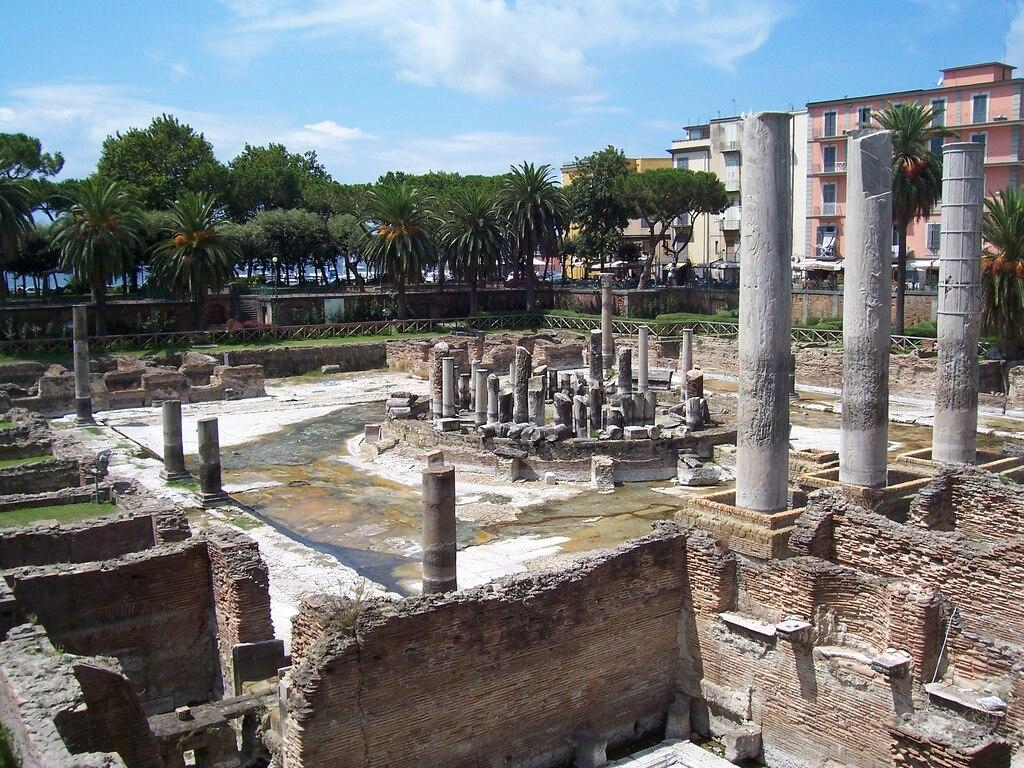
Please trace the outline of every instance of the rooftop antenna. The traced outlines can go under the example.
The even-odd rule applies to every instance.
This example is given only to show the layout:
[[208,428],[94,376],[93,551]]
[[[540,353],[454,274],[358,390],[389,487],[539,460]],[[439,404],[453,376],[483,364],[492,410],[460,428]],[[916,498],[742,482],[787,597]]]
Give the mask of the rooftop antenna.
[[1007,64],[1008,50],[1009,20],[1008,11],[1008,0],[1004,0],[1004,16],[1003,55],[1002,62]]
[[731,99],[732,108],[732,112],[735,116],[736,112],[736,100],[734,97],[733,99]]

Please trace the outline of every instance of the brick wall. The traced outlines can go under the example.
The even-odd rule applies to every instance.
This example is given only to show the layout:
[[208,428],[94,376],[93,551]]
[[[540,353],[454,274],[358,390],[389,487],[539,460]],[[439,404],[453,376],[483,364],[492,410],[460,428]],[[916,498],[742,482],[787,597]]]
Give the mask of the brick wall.
[[171,544],[99,563],[26,567],[4,573],[23,616],[36,615],[55,645],[78,655],[114,656],[119,661],[149,711],[167,711],[186,703],[208,700],[221,683],[210,584],[210,570],[206,543],[202,538]]
[[[297,637],[284,750],[289,767],[405,767],[428,765],[488,767],[513,765],[552,766],[568,762],[572,733],[586,727],[620,741],[635,739],[648,729],[658,729],[669,706],[676,656],[678,615],[685,593],[684,536],[672,525],[645,539],[581,562],[568,571],[519,578],[449,596],[372,603],[362,608],[355,633],[329,632],[313,641]],[[301,615],[294,627],[298,632],[323,626],[324,621],[304,621]]]
[[0,469],[0,495],[39,493],[55,491],[82,484],[80,468],[77,460],[53,459],[29,465],[21,465]]
[[385,367],[385,342],[367,343],[338,344],[304,347],[284,347],[264,349],[232,350],[224,353],[224,363],[229,366],[252,365],[262,365],[266,378],[272,378],[297,375],[317,370],[324,365],[339,365],[342,371],[357,371]]
[[971,538],[982,540],[1003,540],[1024,536],[1024,496],[1019,485],[989,472],[968,466],[946,466],[929,486],[922,490],[910,506],[908,524],[943,531],[957,531]]
[[0,569],[55,563],[80,563],[115,558],[131,552],[140,551],[156,545],[153,516],[146,513],[103,517],[72,524],[43,524],[21,528],[0,529]]

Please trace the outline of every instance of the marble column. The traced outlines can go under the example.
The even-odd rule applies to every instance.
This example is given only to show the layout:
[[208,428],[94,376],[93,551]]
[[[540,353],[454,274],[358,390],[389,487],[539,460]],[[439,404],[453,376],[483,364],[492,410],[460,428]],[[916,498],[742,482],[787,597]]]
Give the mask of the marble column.
[[431,389],[431,410],[434,418],[441,418],[443,414],[443,359],[448,356],[449,346],[446,342],[439,342],[433,346],[432,351],[430,379]]
[[602,339],[603,331],[596,329],[590,331],[589,342],[589,353],[588,357],[589,377],[592,383],[596,383],[599,385],[604,381],[604,373],[602,345]]
[[685,381],[686,373],[693,368],[693,351],[692,347],[693,335],[692,329],[683,329],[679,346],[677,374],[680,384],[680,397],[684,403],[687,397],[685,389]]
[[451,418],[455,416],[456,410],[456,388],[454,362],[454,357],[444,357],[442,360],[442,418]]
[[605,372],[610,370],[614,359],[615,351],[613,332],[614,296],[612,291],[613,275],[606,273],[600,276],[601,290],[601,323],[602,345],[602,364]]
[[844,260],[843,366],[839,480],[844,483],[871,488],[883,488],[887,482],[889,384],[888,379],[891,328],[892,258],[892,140],[890,131],[858,131],[849,137],[847,143],[846,246]]
[[183,446],[181,401],[175,400],[167,400],[162,403],[163,455],[164,465],[161,475],[165,481],[179,481],[191,478],[185,464]]
[[600,430],[602,427],[602,416],[604,401],[604,390],[599,386],[593,386],[588,389],[587,396],[591,430]]
[[543,377],[533,377],[529,379],[528,400],[528,409],[529,421],[536,426],[544,426],[545,422],[545,405],[543,383]]
[[638,328],[637,371],[637,376],[638,382],[637,391],[640,393],[646,393],[649,386],[649,353],[648,349],[649,341],[649,326],[643,325]]
[[943,182],[937,329],[937,379],[933,431],[932,459],[941,462],[976,463],[976,454],[979,371],[977,351],[979,337],[982,293],[980,256],[982,247],[981,230],[985,189],[984,144],[958,142],[945,145],[943,149]]
[[88,333],[87,307],[83,305],[74,305],[73,310],[73,350],[76,422],[81,425],[89,425],[95,423],[92,411],[92,403],[90,375]]
[[513,398],[513,422],[518,423],[525,423],[529,421],[529,412],[528,395],[529,383],[532,373],[532,356],[524,347],[518,346],[515,351],[514,363]]
[[500,380],[498,374],[487,374],[487,419],[488,423],[499,423],[499,418]]
[[488,410],[489,402],[488,379],[489,377],[487,369],[478,366],[474,368],[474,403],[475,411],[474,422],[476,426],[482,426],[488,422]]
[[572,417],[573,407],[573,398],[569,395],[561,392],[557,392],[554,397],[555,419],[555,424],[563,424],[571,427],[573,423]]
[[199,495],[203,507],[214,507],[229,500],[223,489],[222,484],[218,421],[217,417],[208,417],[199,420],[197,425],[198,433],[199,479],[200,490]]
[[624,347],[617,350],[616,355],[617,379],[617,393],[621,395],[631,394],[632,390],[632,350],[628,347]]
[[575,435],[578,438],[588,438],[590,434],[590,427],[589,423],[587,402],[585,398],[581,396],[574,396],[573,401],[573,415]]
[[763,112],[743,115],[742,134],[743,172],[741,178],[741,251],[739,313],[739,375],[735,505],[741,508],[767,513],[780,512],[788,507],[789,412],[788,369],[791,342],[792,252],[791,211],[792,204],[790,114]]
[[455,500],[455,467],[435,463],[422,471],[422,492],[423,506],[422,535],[423,563],[422,594],[432,594],[449,592],[457,590],[456,558],[457,554]]

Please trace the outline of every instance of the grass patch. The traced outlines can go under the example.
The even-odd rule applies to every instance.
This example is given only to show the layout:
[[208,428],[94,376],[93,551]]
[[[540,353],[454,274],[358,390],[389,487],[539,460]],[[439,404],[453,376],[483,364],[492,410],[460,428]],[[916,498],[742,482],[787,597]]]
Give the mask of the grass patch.
[[167,487],[189,490],[192,491],[198,491],[198,482],[194,480],[174,480],[166,482]]
[[89,434],[96,436],[99,436],[103,434],[102,428],[95,426],[87,426],[82,429]]
[[14,428],[14,424],[9,420],[0,420],[0,430],[6,430]]
[[227,519],[227,522],[231,525],[242,530],[247,531],[261,527],[265,524],[258,519],[250,515],[244,514],[237,514]]
[[664,314],[659,314],[654,318],[656,322],[663,323],[698,322],[705,321],[734,323],[738,321],[738,310],[724,310],[712,315],[699,313],[685,312],[680,312]]
[[116,506],[110,503],[83,502],[71,504],[17,509],[0,513],[0,527],[11,527],[28,525],[43,520],[56,520],[60,522],[71,522],[113,513],[117,511]]
[[53,455],[38,455],[34,456],[4,460],[0,460],[0,468],[6,468],[10,467],[35,464],[52,459]]

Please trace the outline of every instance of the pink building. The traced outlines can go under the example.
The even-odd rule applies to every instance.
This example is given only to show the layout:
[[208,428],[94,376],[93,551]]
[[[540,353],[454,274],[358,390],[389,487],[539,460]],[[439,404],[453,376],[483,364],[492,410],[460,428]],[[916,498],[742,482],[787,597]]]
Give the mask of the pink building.
[[[991,194],[1011,186],[1019,185],[1024,159],[1021,148],[1023,78],[1013,78],[1014,67],[1000,63],[985,63],[942,70],[942,84],[934,88],[807,103],[810,126],[808,137],[807,253],[800,265],[810,272],[816,267],[826,270],[840,268],[836,262],[844,255],[847,132],[874,124],[874,114],[885,106],[914,102],[945,111],[936,121],[959,134],[959,140],[985,143],[987,192]],[[908,280],[923,284],[929,269],[937,269],[940,212],[937,207],[929,217],[912,223],[908,236]],[[936,141],[933,151],[941,154],[941,141]]]

